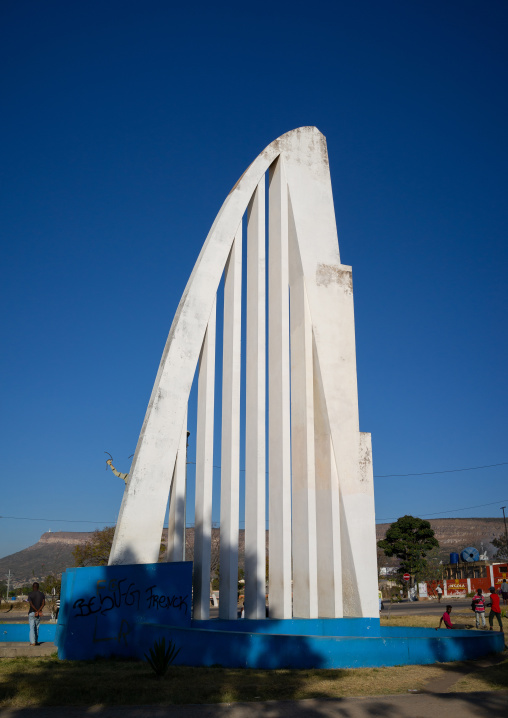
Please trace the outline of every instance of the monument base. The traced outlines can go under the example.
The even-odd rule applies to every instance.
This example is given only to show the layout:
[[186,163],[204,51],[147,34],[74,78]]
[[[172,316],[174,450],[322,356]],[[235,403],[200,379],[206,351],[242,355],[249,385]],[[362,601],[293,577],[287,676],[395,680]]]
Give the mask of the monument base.
[[142,565],[92,567],[66,570],[62,582],[61,607],[56,635],[59,659],[92,659],[97,656],[122,656],[143,659],[155,642],[163,637],[174,642],[180,651],[174,663],[180,665],[267,669],[333,669],[433,663],[472,659],[504,649],[504,634],[484,631],[462,631],[380,626],[379,618],[222,620],[191,620],[192,566],[190,562]]
[[190,628],[179,628],[160,625],[145,625],[144,640],[148,644],[165,635],[182,648],[176,662],[181,665],[237,667],[263,669],[334,669],[419,664],[468,660],[504,650],[504,634],[497,632],[394,627],[381,627],[378,619],[319,619],[239,621],[192,621]]

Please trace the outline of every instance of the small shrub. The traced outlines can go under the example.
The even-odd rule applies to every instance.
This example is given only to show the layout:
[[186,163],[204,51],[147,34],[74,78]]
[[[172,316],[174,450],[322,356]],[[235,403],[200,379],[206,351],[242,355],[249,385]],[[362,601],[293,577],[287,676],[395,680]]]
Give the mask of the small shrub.
[[164,637],[162,639],[154,642],[154,646],[149,650],[150,656],[146,654],[144,655],[157,677],[163,677],[167,672],[169,667],[174,661],[181,649],[181,647],[177,649],[175,644],[170,640],[166,650],[166,641]]

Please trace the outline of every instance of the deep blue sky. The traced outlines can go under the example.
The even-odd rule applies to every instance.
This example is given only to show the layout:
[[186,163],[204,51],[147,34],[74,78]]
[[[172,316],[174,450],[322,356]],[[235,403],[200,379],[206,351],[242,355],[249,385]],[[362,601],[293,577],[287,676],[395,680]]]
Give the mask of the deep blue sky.
[[[33,544],[45,530],[88,530],[115,521],[122,495],[122,482],[104,470],[105,449],[112,453],[121,471],[128,469],[173,314],[207,232],[227,193],[254,157],[278,135],[301,125],[315,125],[327,136],[342,262],[353,265],[354,277],[361,430],[373,432],[375,475],[417,473],[507,462],[507,170],[508,4],[503,0],[367,1],[346,2],[194,3],[187,6],[157,0],[92,2],[5,0],[0,5],[0,85],[2,293],[1,412],[1,515],[49,519],[38,521],[0,519],[0,556]],[[508,502],[507,465],[478,471],[376,480],[377,519],[395,518],[406,513],[423,515],[493,502],[502,502],[443,516],[500,516],[499,505]],[[61,523],[55,519],[97,521],[93,523]]]

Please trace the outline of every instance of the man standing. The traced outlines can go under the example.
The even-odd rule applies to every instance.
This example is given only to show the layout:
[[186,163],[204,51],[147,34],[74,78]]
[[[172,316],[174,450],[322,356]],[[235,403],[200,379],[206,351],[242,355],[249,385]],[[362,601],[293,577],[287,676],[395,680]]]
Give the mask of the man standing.
[[486,628],[485,615],[485,603],[481,588],[478,588],[477,593],[472,600],[472,609],[475,611],[476,627],[478,630],[480,627],[480,622],[481,620],[482,628]]
[[490,630],[493,630],[493,625],[494,619],[495,617],[499,625],[499,630],[503,633],[503,628],[502,623],[500,605],[500,597],[496,594],[496,590],[494,586],[491,586],[489,590],[490,590],[490,598],[491,602],[488,605],[491,609],[489,616],[489,622]]
[[508,605],[508,584],[504,578],[503,580],[500,587],[501,593],[501,597],[502,595],[504,605]]
[[45,596],[39,589],[39,583],[33,582],[32,591],[28,596],[29,608],[28,619],[29,617],[30,635],[30,645],[34,646],[38,645],[38,632],[42,610],[45,605]]

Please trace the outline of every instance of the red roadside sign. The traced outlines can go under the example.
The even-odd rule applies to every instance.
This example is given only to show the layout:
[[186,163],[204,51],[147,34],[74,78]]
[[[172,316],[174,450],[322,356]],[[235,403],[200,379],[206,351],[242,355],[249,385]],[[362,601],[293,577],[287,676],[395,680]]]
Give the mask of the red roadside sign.
[[409,581],[410,579],[410,575],[409,573],[405,573],[403,576],[403,578],[405,581]]

